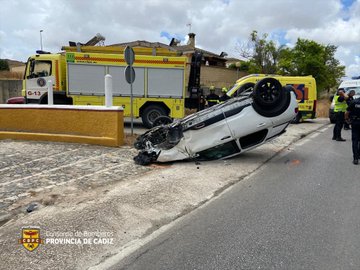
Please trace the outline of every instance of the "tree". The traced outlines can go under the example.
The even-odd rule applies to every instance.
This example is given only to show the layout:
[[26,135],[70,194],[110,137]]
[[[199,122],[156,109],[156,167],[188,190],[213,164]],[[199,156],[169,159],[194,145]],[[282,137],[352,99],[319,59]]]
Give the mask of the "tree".
[[311,40],[303,39],[299,38],[293,48],[289,48],[284,45],[277,46],[275,42],[267,39],[269,35],[265,34],[260,38],[257,31],[253,31],[247,44],[239,45],[237,49],[241,56],[248,59],[249,73],[255,73],[276,74],[294,76],[304,76],[311,75],[316,79],[317,83],[318,92],[329,89],[338,85],[340,78],[345,75],[345,67],[340,65],[340,63],[335,57],[337,47],[333,45],[323,45]]
[[345,67],[339,64],[341,63],[335,58],[335,54],[337,49],[337,47],[333,45],[327,45],[325,49],[325,56],[326,72],[328,75],[326,79],[325,88],[325,89],[329,89],[333,86],[335,85],[337,86],[340,82],[341,77],[345,77]]
[[277,71],[277,66],[279,59],[280,53],[284,46],[277,47],[274,41],[270,40],[270,41],[267,40],[268,36],[267,34],[263,34],[261,38],[258,36],[258,32],[254,30],[250,35],[249,41],[245,44],[239,45],[237,49],[241,56],[249,60],[249,71],[255,73],[275,74]]
[[333,45],[323,45],[311,40],[301,39],[299,37],[294,48],[290,50],[286,56],[285,52],[279,66],[279,70],[284,70],[287,68],[289,75],[302,76],[312,75],[316,79],[318,91],[320,92],[335,86],[339,83],[339,79],[345,75],[345,67],[340,65],[340,62],[334,57],[337,47]]
[[7,61],[8,60],[0,59],[0,71],[3,70],[9,71],[10,69],[9,70],[9,65]]

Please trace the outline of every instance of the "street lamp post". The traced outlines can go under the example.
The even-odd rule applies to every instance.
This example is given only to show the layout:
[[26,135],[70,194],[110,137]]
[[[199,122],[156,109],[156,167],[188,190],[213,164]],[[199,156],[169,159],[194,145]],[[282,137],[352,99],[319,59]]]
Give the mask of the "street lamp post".
[[43,30],[40,30],[40,40],[41,52],[43,49],[42,38],[42,34]]
[[240,62],[236,62],[235,65],[237,69],[237,80],[239,77],[239,69],[241,65],[241,63]]

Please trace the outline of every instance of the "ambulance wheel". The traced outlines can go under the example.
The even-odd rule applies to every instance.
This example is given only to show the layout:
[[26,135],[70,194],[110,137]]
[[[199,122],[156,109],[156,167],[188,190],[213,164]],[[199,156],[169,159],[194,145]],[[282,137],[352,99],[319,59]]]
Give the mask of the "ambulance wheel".
[[141,115],[142,119],[143,125],[148,128],[152,128],[153,126],[154,121],[160,116],[167,116],[165,109],[160,106],[154,105],[150,105],[143,110]]
[[253,98],[255,103],[264,108],[266,108],[273,109],[285,99],[287,94],[286,91],[283,91],[283,88],[280,82],[274,78],[265,78],[256,83],[256,84],[253,91]]

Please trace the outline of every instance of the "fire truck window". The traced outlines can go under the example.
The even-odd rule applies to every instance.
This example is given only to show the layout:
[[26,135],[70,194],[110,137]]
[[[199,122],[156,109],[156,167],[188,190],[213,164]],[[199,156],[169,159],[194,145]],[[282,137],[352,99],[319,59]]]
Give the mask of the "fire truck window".
[[27,76],[27,78],[31,78],[46,77],[51,75],[52,68],[51,61],[38,61],[32,60],[31,59],[29,76]]

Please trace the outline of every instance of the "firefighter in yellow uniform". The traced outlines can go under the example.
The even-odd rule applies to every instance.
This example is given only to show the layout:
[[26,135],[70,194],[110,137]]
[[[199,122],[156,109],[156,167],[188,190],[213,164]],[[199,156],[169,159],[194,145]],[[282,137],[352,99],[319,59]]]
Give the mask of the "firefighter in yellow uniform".
[[345,120],[344,119],[344,115],[346,111],[347,107],[347,102],[345,101],[349,98],[348,97],[345,93],[344,89],[340,88],[339,88],[336,95],[334,97],[335,104],[334,108],[335,118],[336,120],[335,125],[333,131],[333,138],[331,139],[338,141],[346,141],[346,140],[342,138],[341,133]]
[[206,96],[206,100],[209,108],[210,107],[213,106],[219,103],[219,97],[216,93],[215,95],[215,88],[214,86],[210,86],[210,94]]
[[231,98],[227,95],[228,89],[225,87],[223,87],[222,90],[222,94],[219,99],[221,103],[222,102],[223,102]]

